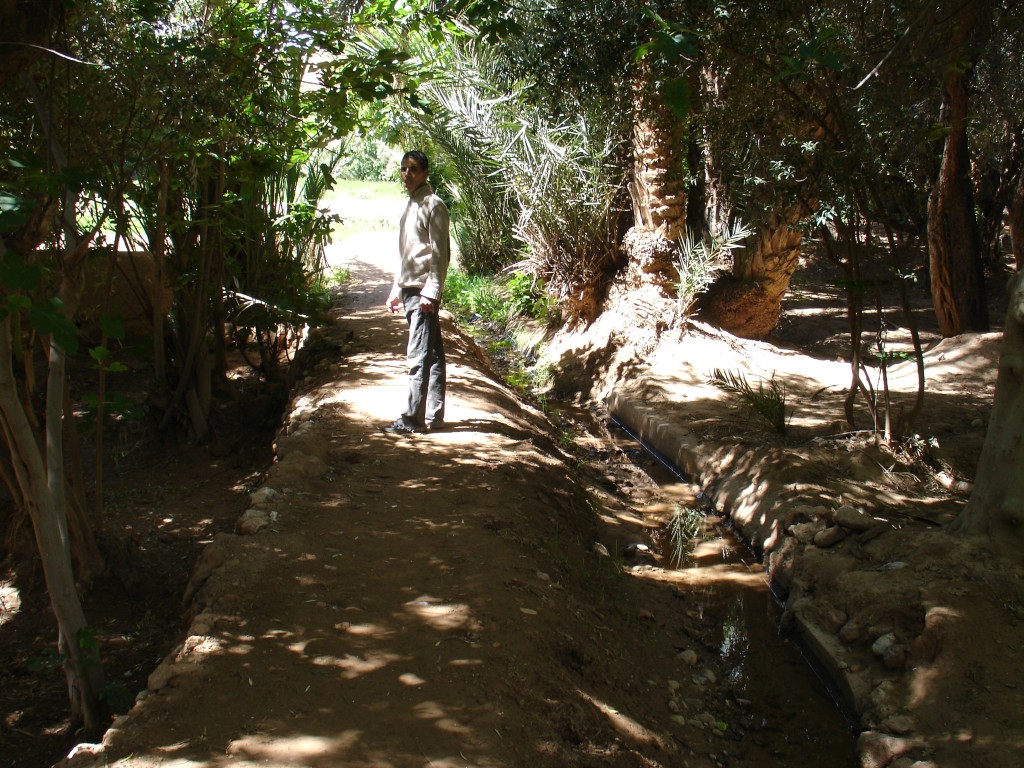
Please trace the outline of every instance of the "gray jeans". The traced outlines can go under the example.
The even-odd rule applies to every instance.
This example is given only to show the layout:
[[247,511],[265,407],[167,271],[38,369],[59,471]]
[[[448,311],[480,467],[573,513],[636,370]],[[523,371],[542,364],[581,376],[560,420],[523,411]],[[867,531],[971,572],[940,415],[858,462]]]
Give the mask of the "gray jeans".
[[439,317],[437,312],[427,313],[420,310],[420,295],[418,290],[403,289],[402,298],[409,329],[407,356],[409,375],[408,405],[402,419],[410,426],[420,427],[426,424],[443,422],[445,409],[446,365]]

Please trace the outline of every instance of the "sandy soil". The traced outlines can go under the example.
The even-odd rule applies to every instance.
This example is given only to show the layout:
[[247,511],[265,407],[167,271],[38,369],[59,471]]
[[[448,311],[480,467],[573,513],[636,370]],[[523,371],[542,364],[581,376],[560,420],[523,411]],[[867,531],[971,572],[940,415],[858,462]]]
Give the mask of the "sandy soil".
[[[148,691],[97,747],[81,746],[71,765],[175,766],[524,766],[683,766],[796,764],[812,748],[824,755],[819,765],[849,766],[853,741],[836,714],[824,740],[812,712],[827,705],[822,692],[801,703],[806,713],[784,722],[776,701],[750,699],[748,691],[730,680],[721,649],[722,618],[710,607],[700,577],[663,578],[654,556],[628,551],[628,543],[650,541],[643,509],[660,505],[657,491],[620,456],[621,468],[593,478],[568,438],[491,376],[478,349],[447,320],[450,401],[446,431],[400,438],[380,431],[404,402],[404,322],[382,311],[386,285],[372,240],[348,245],[355,282],[334,324],[310,339],[306,367],[275,443],[276,460],[233,533],[212,537],[186,590],[187,636],[149,677]],[[716,567],[716,573],[765,594],[760,566],[740,561]]]
[[[197,464],[195,486],[172,516],[175,527],[192,525],[203,554],[184,592],[185,633],[148,678],[147,690],[99,745],[82,745],[66,764],[80,766],[490,766],[1015,766],[1021,750],[1021,572],[987,556],[981,544],[952,539],[940,529],[966,497],[955,483],[971,478],[991,396],[991,365],[962,365],[993,357],[995,337],[977,337],[934,347],[923,436],[940,436],[926,462],[881,451],[869,439],[837,424],[849,367],[836,363],[841,315],[809,315],[821,296],[796,297],[782,334],[790,347],[739,342],[698,326],[685,337],[671,332],[609,360],[598,326],[576,339],[583,367],[604,374],[611,409],[689,470],[693,481],[657,487],[598,427],[552,423],[497,382],[478,349],[449,322],[449,430],[399,439],[379,431],[404,401],[403,322],[383,312],[388,246],[371,237],[338,246],[355,279],[331,326],[315,333],[275,445],[275,461],[258,485],[238,467],[233,494],[204,492]],[[775,680],[756,688],[737,672],[733,609],[715,598],[727,586],[764,595],[770,580],[787,602],[782,627],[818,653],[856,714],[851,734],[823,692],[805,686],[782,655],[767,664]],[[720,562],[720,544],[696,550],[692,568],[668,568],[664,521],[702,489],[766,558],[766,567],[746,556]],[[706,380],[708,367],[737,367],[755,376],[785,375],[793,408],[789,437],[774,438]],[[750,636],[741,656],[773,640]],[[170,515],[163,499],[152,504],[159,520]]]
[[[985,542],[956,537],[944,530],[967,500],[989,417],[1000,337],[998,332],[941,340],[930,328],[925,296],[918,297],[925,350],[926,396],[918,420],[890,447],[876,440],[863,398],[856,403],[857,430],[845,421],[843,402],[851,379],[845,313],[812,265],[800,274],[811,281],[789,299],[781,331],[772,343],[742,341],[695,321],[684,332],[669,330],[654,343],[644,336],[623,339],[623,329],[634,327],[632,306],[621,306],[578,335],[562,337],[550,353],[595,377],[612,413],[689,475],[761,555],[772,584],[786,602],[781,627],[803,643],[823,663],[857,716],[859,758],[863,766],[915,766],[1017,765],[1024,750],[1018,719],[1006,713],[1024,711],[1024,574],[1020,563],[993,558]],[[753,386],[776,379],[786,386],[788,431],[776,435],[741,399],[708,383],[715,369],[742,373]],[[902,361],[888,370],[894,421],[911,411],[916,390],[917,367]],[[908,350],[909,334],[890,321],[884,342],[888,351]],[[881,393],[883,381],[872,374],[870,383]]]

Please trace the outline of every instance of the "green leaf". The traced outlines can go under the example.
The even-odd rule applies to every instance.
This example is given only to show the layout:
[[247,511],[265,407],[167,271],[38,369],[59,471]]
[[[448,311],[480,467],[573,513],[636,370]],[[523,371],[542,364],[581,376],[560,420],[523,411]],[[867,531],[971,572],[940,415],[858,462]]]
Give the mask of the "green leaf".
[[67,355],[73,355],[78,351],[77,328],[63,313],[63,304],[58,298],[52,298],[46,301],[33,301],[29,313],[29,321],[33,328],[43,335],[50,336]]
[[633,61],[638,62],[653,51],[653,42],[649,41],[635,49],[633,53]]
[[46,672],[59,669],[63,662],[63,658],[55,648],[45,648],[41,656],[28,658],[26,665],[29,670],[35,672]]
[[0,282],[7,290],[18,291],[31,291],[39,285],[42,275],[42,269],[37,265],[26,265],[21,257],[10,250],[0,262]]
[[110,339],[124,339],[125,333],[123,320],[119,317],[107,315],[101,315],[99,322],[103,334]]
[[411,106],[429,116],[434,113],[427,102],[421,98],[416,93],[412,93],[408,95],[408,100]]
[[667,107],[674,116],[682,120],[687,118],[691,112],[692,104],[689,84],[686,78],[681,77],[666,81],[662,91],[662,97]]
[[77,634],[78,645],[80,649],[93,652],[99,651],[99,644],[92,629],[88,627],[82,627]]
[[31,305],[31,298],[21,295],[9,295],[7,298],[7,309],[11,312],[17,312],[29,308]]

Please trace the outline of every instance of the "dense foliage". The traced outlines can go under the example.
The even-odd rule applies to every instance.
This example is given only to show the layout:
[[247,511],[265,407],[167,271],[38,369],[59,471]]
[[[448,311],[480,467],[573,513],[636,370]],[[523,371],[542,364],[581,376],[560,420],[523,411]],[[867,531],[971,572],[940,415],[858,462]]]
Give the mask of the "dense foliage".
[[72,556],[82,582],[104,570],[104,554],[93,535],[101,525],[102,474],[97,467],[96,510],[87,513],[83,488],[70,488],[64,469],[63,397],[67,389],[67,360],[86,339],[99,374],[97,453],[102,456],[103,409],[113,406],[105,381],[125,368],[115,358],[126,328],[109,297],[127,280],[142,307],[143,335],[152,341],[149,407],[161,432],[204,441],[213,431],[213,393],[225,383],[227,345],[235,343],[264,378],[283,385],[279,362],[322,307],[321,258],[335,219],[321,203],[344,156],[346,139],[362,121],[364,105],[412,90],[398,74],[403,57],[397,50],[354,48],[355,31],[382,27],[441,37],[460,18],[491,37],[509,29],[506,11],[493,0],[387,2],[383,0],[241,0],[139,0],[127,3],[98,0],[38,1],[0,6],[0,304],[0,476],[15,503],[15,516],[31,518],[57,623],[74,716],[91,732],[102,728],[106,685],[77,595]]
[[[268,381],[281,380],[279,362],[323,306],[322,253],[335,221],[321,202],[340,173],[378,178],[389,175],[388,143],[421,144],[434,156],[467,273],[518,271],[515,295],[545,307],[535,294],[542,284],[568,320],[595,318],[607,287],[626,264],[619,245],[637,207],[637,126],[667,122],[664,175],[682,183],[689,230],[721,238],[738,219],[751,226],[753,243],[734,252],[733,276],[783,294],[799,261],[801,238],[818,233],[846,275],[852,316],[851,354],[859,371],[865,307],[881,280],[901,286],[927,275],[942,333],[986,327],[983,269],[999,270],[1004,216],[1020,263],[1024,240],[1024,105],[1021,94],[1023,9],[1011,0],[878,2],[597,1],[395,0],[28,0],[0,5],[0,476],[22,516],[31,517],[41,548],[76,711],[90,728],[99,725],[103,684],[76,598],[71,551],[80,577],[103,570],[103,554],[92,535],[103,515],[87,513],[63,472],[62,414],[67,383],[66,358],[84,341],[100,378],[97,421],[102,439],[105,379],[119,372],[116,348],[126,329],[109,302],[116,283],[145,262],[143,335],[152,342],[149,406],[162,433],[202,440],[212,434],[212,395],[224,382],[227,348],[234,343]],[[698,247],[681,250],[681,277]]]

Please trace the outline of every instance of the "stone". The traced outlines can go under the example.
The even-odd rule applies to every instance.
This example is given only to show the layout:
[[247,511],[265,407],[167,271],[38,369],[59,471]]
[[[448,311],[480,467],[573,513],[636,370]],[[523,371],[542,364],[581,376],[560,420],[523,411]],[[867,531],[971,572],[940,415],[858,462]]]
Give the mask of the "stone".
[[100,743],[86,743],[84,742],[74,746],[65,758],[56,764],[54,768],[84,768],[91,765],[105,763],[105,761],[99,763],[93,762],[102,759],[105,748],[104,744]]
[[860,758],[860,768],[885,768],[893,764],[899,757],[918,745],[915,741],[889,734],[872,731],[867,731],[862,733],[858,739],[857,748]]
[[176,673],[172,657],[169,657],[164,659],[150,675],[147,680],[147,687],[149,691],[154,692],[158,691],[165,687]]
[[835,510],[834,518],[835,523],[849,530],[857,532],[867,531],[879,525],[879,522],[869,515],[849,505],[844,505]]
[[847,623],[847,615],[843,611],[833,608],[824,612],[819,621],[822,628],[830,634],[837,634]]
[[257,508],[252,508],[243,513],[236,523],[235,529],[236,533],[243,535],[251,535],[259,532],[266,528],[270,523],[270,515],[268,511]]
[[873,654],[880,657],[884,656],[887,651],[896,643],[895,633],[889,632],[877,638],[872,644],[871,649]]
[[824,529],[816,533],[813,540],[814,545],[820,548],[828,548],[837,544],[847,537],[847,531],[841,526],[835,525]]
[[279,494],[276,490],[268,486],[263,486],[248,497],[250,507],[266,506],[276,498]]
[[907,563],[902,561],[891,561],[881,566],[880,570],[887,571],[899,570],[903,569],[907,567]]
[[906,646],[902,644],[896,643],[887,648],[882,655],[883,662],[888,669],[902,669],[906,666],[908,657],[908,650]]
[[844,624],[839,631],[839,639],[846,644],[851,644],[855,642],[860,638],[861,634],[860,626],[856,622],[851,620]]
[[699,714],[696,719],[703,725],[709,727],[713,727],[717,724],[717,719],[710,713],[704,712]]
[[290,474],[297,475],[304,478],[320,478],[329,468],[325,461],[321,457],[297,451],[289,455],[287,465]]
[[687,649],[679,654],[677,657],[688,665],[693,666],[697,665],[698,658],[696,652],[691,649]]
[[877,685],[870,694],[871,706],[877,720],[884,721],[898,712],[901,708],[898,703],[899,693],[896,685],[893,681],[885,680]]
[[814,522],[806,522],[793,525],[789,527],[788,532],[802,544],[809,544],[813,543],[816,536],[821,530],[821,524]]
[[880,727],[886,732],[901,735],[905,735],[914,731],[914,721],[909,715],[895,715],[885,719]]

